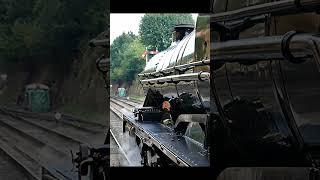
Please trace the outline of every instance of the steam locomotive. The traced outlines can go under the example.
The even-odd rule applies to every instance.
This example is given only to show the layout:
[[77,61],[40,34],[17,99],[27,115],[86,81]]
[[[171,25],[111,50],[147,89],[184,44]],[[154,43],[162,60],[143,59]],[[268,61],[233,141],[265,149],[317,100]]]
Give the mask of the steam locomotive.
[[[124,132],[129,131],[130,135],[134,136],[139,147],[142,158],[142,164],[146,166],[209,166],[209,159],[208,120],[210,109],[209,67],[210,57],[208,53],[201,55],[206,56],[199,61],[194,60],[194,53],[196,37],[196,32],[193,25],[185,24],[176,25],[172,30],[172,43],[170,47],[152,57],[146,64],[144,71],[138,75],[141,84],[146,94],[145,100],[142,107],[135,108],[134,112],[124,112]],[[162,122],[164,114],[162,106],[164,102],[169,102],[170,106],[171,125],[166,125]]]
[[[217,175],[228,167],[239,167],[243,166],[256,167],[276,166],[289,167],[307,167],[307,173],[310,179],[319,177],[320,143],[319,101],[320,95],[319,87],[320,37],[320,0],[216,0],[211,3],[212,13],[198,15],[195,29],[189,26],[181,26],[174,29],[179,34],[189,34],[175,39],[176,43],[163,52],[156,55],[148,62],[143,72],[139,74],[141,84],[145,90],[146,97],[142,108],[136,108],[134,112],[124,113],[124,131],[131,131],[141,149],[144,164],[148,166],[159,166],[172,163],[181,166],[206,166],[210,164],[215,170]],[[168,127],[160,122],[163,114],[162,104],[165,100],[171,104],[170,114],[174,123],[173,127]]]

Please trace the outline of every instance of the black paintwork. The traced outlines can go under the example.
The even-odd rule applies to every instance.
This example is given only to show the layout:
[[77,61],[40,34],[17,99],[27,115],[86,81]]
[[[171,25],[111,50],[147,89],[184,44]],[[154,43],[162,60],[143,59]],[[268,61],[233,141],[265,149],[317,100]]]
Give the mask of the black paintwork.
[[[140,130],[148,134],[153,140],[157,141],[166,148],[183,161],[190,166],[200,166],[209,167],[209,159],[208,154],[204,153],[205,149],[202,146],[186,137],[180,135],[176,135],[173,130],[158,122],[145,122],[137,121],[131,112],[123,111],[124,119],[125,120],[133,124],[136,128],[136,132]],[[201,154],[203,153],[206,155]]]
[[[212,62],[210,67],[211,73],[211,107],[218,107],[211,109],[211,115],[212,129],[211,133],[212,141],[212,166],[306,166],[319,165],[315,161],[319,159],[320,125],[318,118],[320,105],[319,76],[319,64],[318,60],[310,58],[299,63],[290,62],[284,54],[283,59],[274,59],[262,56],[262,60],[256,58],[246,62],[244,56],[240,57],[244,50],[235,55],[229,57],[235,61],[222,61],[226,56],[219,59],[219,63],[215,63],[214,54],[211,58]],[[246,17],[235,16],[228,19],[223,16],[219,19],[217,14],[213,14],[211,21],[211,41],[212,47],[224,41],[232,40],[236,46],[238,39],[255,38],[257,42],[260,36],[282,35],[296,28],[305,29],[307,33],[319,33],[319,21],[312,21],[319,15],[313,14],[306,15],[302,12],[297,12],[302,15],[289,16],[286,21],[278,21],[273,15],[265,17],[256,22],[250,22],[256,16]],[[239,9],[243,6],[233,1],[226,6],[222,7],[223,1],[217,1],[216,6],[217,12],[225,12]],[[213,28],[220,24],[227,28],[238,28],[227,33]],[[307,25],[303,26],[295,24],[294,18]],[[318,8],[314,5],[313,12]],[[285,15],[283,10],[281,18]],[[262,43],[258,48],[263,47]],[[222,22],[218,20],[228,20]],[[223,51],[219,52],[223,56]]]

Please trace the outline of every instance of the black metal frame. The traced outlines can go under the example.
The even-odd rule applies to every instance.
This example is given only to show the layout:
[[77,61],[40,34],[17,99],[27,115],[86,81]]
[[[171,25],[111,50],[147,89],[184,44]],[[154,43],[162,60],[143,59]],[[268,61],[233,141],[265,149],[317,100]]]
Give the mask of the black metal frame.
[[[234,37],[220,38],[221,42],[211,43],[211,56],[210,69],[212,76],[210,77],[211,95],[216,103],[219,113],[217,116],[216,112],[211,112],[211,122],[213,123],[214,129],[218,132],[211,132],[214,133],[221,138],[228,136],[230,137],[230,130],[225,119],[221,104],[220,104],[213,81],[214,77],[213,70],[221,67],[224,63],[235,62],[246,64],[255,63],[259,61],[287,61],[291,63],[298,64],[310,60],[314,58],[319,70],[320,68],[320,54],[319,50],[320,44],[320,39],[319,34],[302,33],[294,31],[290,31],[282,36],[272,36],[235,40],[239,37]],[[220,32],[220,34],[232,33],[237,34],[243,30],[259,22],[269,15],[286,15],[301,12],[319,12],[320,6],[320,1],[314,0],[285,0],[262,4],[222,13],[211,14],[211,30]],[[295,135],[296,140],[301,144],[299,146],[303,151],[304,147],[304,142],[294,122],[289,122],[290,120],[287,121],[291,130]],[[212,160],[211,165],[216,166],[216,171],[221,172],[225,167],[223,162],[216,159],[217,160]],[[320,175],[312,171],[310,173],[314,173],[313,178]],[[241,29],[238,31],[234,31],[238,26]],[[211,139],[213,147],[215,146],[215,142]],[[223,127],[224,131],[216,130]],[[234,22],[235,26],[231,26],[229,25]],[[314,167],[318,166],[317,164],[313,164]],[[236,20],[242,19],[242,22]]]
[[317,0],[280,0],[282,1],[278,1],[261,4],[243,8],[236,10],[219,13],[215,13],[210,15],[211,18],[211,22],[223,22],[233,20],[255,16],[263,15],[264,14],[281,15],[286,14],[284,15],[293,14],[299,12],[310,12],[320,7],[320,2]]

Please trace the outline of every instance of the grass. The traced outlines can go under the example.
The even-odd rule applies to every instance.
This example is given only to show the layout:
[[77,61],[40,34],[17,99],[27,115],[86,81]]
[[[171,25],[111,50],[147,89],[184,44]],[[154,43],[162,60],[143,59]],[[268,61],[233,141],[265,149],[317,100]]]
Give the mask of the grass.
[[62,113],[77,117],[77,118],[88,121],[95,122],[105,123],[108,117],[107,118],[107,113],[104,113],[98,112],[87,107],[83,107],[79,105],[69,104],[70,105],[66,105],[62,106],[55,110],[56,111],[62,112]]
[[140,96],[132,95],[131,97],[130,95],[130,100],[134,101],[135,102],[143,102],[145,98],[144,96]]

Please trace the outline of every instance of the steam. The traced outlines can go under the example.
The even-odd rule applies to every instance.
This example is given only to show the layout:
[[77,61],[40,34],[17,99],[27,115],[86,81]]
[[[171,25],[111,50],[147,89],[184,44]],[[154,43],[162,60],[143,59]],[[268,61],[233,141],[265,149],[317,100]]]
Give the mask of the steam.
[[141,163],[142,158],[141,160],[140,150],[137,144],[136,143],[135,138],[129,135],[128,131],[127,130],[124,134],[123,132],[122,141],[122,147],[126,155],[130,162],[130,163],[126,160],[125,159],[121,159],[121,163],[119,163],[123,166],[131,166],[135,167],[142,166]]

